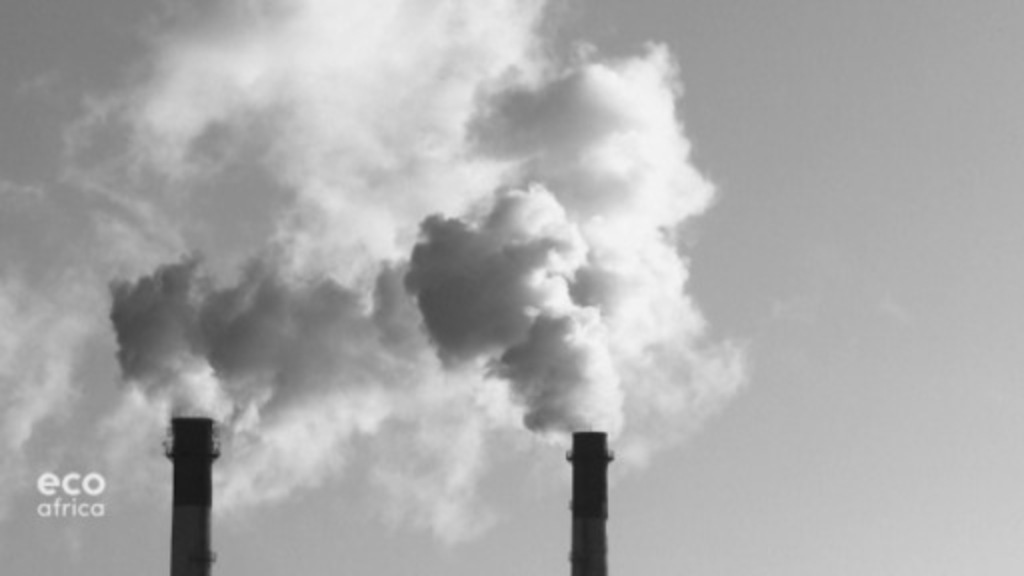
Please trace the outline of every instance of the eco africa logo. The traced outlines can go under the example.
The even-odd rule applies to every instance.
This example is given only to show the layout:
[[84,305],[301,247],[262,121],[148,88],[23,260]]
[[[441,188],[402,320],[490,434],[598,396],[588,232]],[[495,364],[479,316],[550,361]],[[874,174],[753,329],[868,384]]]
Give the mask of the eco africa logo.
[[74,472],[60,476],[52,472],[47,472],[40,475],[37,481],[37,489],[42,496],[53,499],[39,503],[37,510],[39,517],[52,518],[101,517],[105,516],[105,504],[98,499],[106,489],[106,482],[103,476],[95,472],[84,475]]

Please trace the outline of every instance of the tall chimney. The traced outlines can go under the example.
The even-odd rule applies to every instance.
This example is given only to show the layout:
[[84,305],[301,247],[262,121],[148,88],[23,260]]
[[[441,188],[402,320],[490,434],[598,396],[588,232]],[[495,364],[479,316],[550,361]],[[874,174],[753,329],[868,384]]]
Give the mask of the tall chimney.
[[173,419],[170,434],[165,445],[167,457],[173,461],[173,506],[171,552],[171,576],[209,576],[215,556],[211,549],[210,526],[210,514],[212,498],[211,464],[219,455],[219,445],[215,436],[213,421],[209,418],[180,417]]
[[573,449],[567,456],[572,465],[573,472],[571,509],[573,514],[571,564],[573,576],[607,576],[607,548],[606,525],[608,512],[607,467],[614,457],[607,447],[607,435],[602,432],[575,432],[573,436]]

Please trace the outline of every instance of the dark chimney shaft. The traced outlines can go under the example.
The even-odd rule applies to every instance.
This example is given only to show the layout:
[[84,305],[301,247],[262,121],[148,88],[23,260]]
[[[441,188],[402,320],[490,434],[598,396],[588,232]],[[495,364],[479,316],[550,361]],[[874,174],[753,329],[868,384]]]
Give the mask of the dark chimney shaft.
[[219,455],[219,446],[215,437],[213,420],[206,418],[189,418],[179,417],[172,420],[171,432],[166,445],[166,455],[174,462],[171,558],[171,576],[209,576],[215,556],[211,549],[210,524],[210,514],[212,499],[212,463]]
[[573,434],[573,448],[568,457],[573,469],[572,494],[571,506],[573,518],[571,563],[573,576],[607,576],[607,548],[606,525],[608,514],[607,468],[613,457],[607,447],[607,435],[602,432],[578,432]]

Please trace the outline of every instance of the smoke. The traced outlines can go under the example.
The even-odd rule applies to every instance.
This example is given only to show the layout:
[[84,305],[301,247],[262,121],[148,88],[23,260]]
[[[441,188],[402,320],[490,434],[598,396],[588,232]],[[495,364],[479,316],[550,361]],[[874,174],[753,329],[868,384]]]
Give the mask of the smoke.
[[471,153],[466,136],[481,90],[508,77],[530,77],[543,65],[535,32],[544,5],[539,0],[509,0],[424,2],[413,0],[359,0],[343,3],[321,0],[255,1],[233,0],[191,17],[161,41],[152,78],[138,89],[124,112],[132,127],[134,155],[142,165],[175,180],[197,180],[223,167],[204,154],[210,139],[222,141],[228,149],[244,144],[261,150],[260,159],[279,182],[295,194],[288,214],[276,216],[279,241],[288,245],[292,265],[308,270],[317,266],[346,281],[374,273],[378,260],[402,258],[420,220],[434,211],[456,212],[492,188],[502,164]]
[[154,273],[133,282],[119,281],[111,285],[112,305],[111,318],[119,344],[118,359],[125,379],[139,383],[154,394],[175,394],[175,412],[196,411],[234,418],[254,404],[270,407],[287,404],[331,386],[343,374],[346,386],[378,384],[389,379],[383,372],[401,360],[391,352],[385,320],[392,314],[386,299],[363,301],[363,296],[327,277],[312,279],[286,277],[271,257],[251,259],[235,285],[218,288],[214,279],[201,271],[201,259],[194,257],[160,267]]
[[[288,277],[268,258],[252,259],[234,285],[217,287],[215,279],[201,270],[201,258],[193,257],[167,265],[136,281],[118,281],[111,285],[112,305],[111,318],[119,345],[118,358],[125,378],[156,394],[179,385],[174,378],[182,375],[184,366],[206,366],[214,373],[219,392],[231,396],[232,410],[242,410],[255,400],[272,406],[297,401],[329,388],[343,375],[346,387],[377,386],[402,369],[402,363],[415,361],[415,355],[408,356],[412,334],[400,332],[405,329],[387,278],[393,273],[385,268],[369,292],[360,293],[326,276],[313,279]],[[182,409],[210,410],[215,407],[194,398],[182,398]]]
[[571,224],[555,198],[541,189],[526,192],[512,191],[501,193],[482,223],[471,224],[455,219],[430,218],[422,224],[423,240],[413,251],[407,285],[417,298],[425,322],[442,358],[447,364],[488,356],[490,372],[511,382],[517,397],[526,407],[525,425],[534,430],[567,432],[593,426],[617,432],[621,424],[621,406],[616,375],[611,368],[607,343],[597,310],[576,305],[571,298],[571,280],[586,261],[587,249],[579,230]]
[[[529,184],[525,190],[502,191],[483,209],[463,218],[430,218],[421,226],[421,239],[412,254],[408,286],[416,296],[432,339],[447,364],[481,358],[492,373],[510,381],[520,402],[526,406],[525,425],[532,430],[564,432],[597,428],[618,434],[626,418],[626,401],[647,405],[661,389],[685,388],[688,383],[670,381],[684,376],[675,359],[668,370],[661,350],[667,349],[698,366],[705,354],[697,348],[705,323],[685,292],[688,264],[678,248],[679,228],[708,207],[713,189],[687,162],[689,146],[681,131],[674,105],[675,73],[666,50],[654,46],[644,57],[609,63],[587,63],[540,84],[506,88],[493,96],[475,123],[473,134],[482,153],[518,162],[514,179]],[[709,350],[707,356],[729,353]]]
[[[217,469],[219,502],[228,508],[279,500],[297,489],[318,486],[345,470],[357,437],[373,446],[372,478],[390,498],[389,514],[456,541],[489,525],[473,489],[485,468],[486,444],[522,426],[546,442],[563,442],[570,431],[594,428],[611,432],[627,461],[640,462],[654,449],[688,432],[736,391],[743,378],[742,355],[732,344],[708,342],[704,319],[686,292],[689,264],[679,234],[712,203],[713,187],[694,169],[676,105],[681,86],[669,52],[657,45],[634,57],[604,61],[590,55],[564,64],[548,54],[538,32],[545,6],[534,0],[419,2],[408,0],[338,2],[237,0],[185,18],[159,41],[150,77],[125,97],[119,116],[130,128],[131,161],[158,174],[180,192],[229,168],[204,154],[212,140],[261,149],[251,160],[291,196],[286,211],[270,214],[275,232],[235,273],[219,272],[194,255],[110,285],[120,371],[132,390],[169,411],[210,414],[225,422],[229,447]],[[111,423],[136,421],[119,413]],[[123,410],[139,409],[137,396]]]
[[[37,437],[41,426],[66,419],[77,394],[73,382],[73,375],[84,339],[93,333],[87,314],[82,311],[82,303],[99,304],[87,290],[61,286],[47,293],[33,292],[16,274],[0,279],[0,521],[5,517],[11,496],[20,488],[30,483],[28,477],[32,470],[26,454],[28,445]],[[83,279],[79,275],[69,274],[60,280],[72,286]]]
[[[283,499],[296,489],[315,487],[344,469],[349,444],[356,436],[376,434],[382,422],[396,414],[403,386],[414,381],[414,372],[422,359],[407,353],[410,343],[393,335],[400,321],[386,278],[394,274],[382,268],[381,279],[362,294],[328,277],[287,276],[284,266],[270,254],[252,258],[235,280],[227,284],[214,277],[196,255],[161,267],[149,275],[133,281],[119,281],[111,284],[111,318],[119,345],[118,358],[123,378],[148,399],[156,412],[212,416],[222,422],[225,442],[231,446],[217,469],[218,506],[225,511]],[[132,416],[132,412],[147,408],[136,402],[124,405],[110,425],[112,437],[123,426],[151,418]]]

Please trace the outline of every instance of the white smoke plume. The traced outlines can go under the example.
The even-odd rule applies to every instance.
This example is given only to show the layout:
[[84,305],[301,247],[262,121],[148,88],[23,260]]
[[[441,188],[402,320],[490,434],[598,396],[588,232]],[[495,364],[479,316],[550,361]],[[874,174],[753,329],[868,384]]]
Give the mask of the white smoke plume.
[[[113,282],[111,318],[119,345],[118,357],[123,377],[171,414],[209,415],[224,424],[225,440],[231,447],[218,469],[218,503],[226,509],[282,499],[298,487],[314,487],[344,467],[348,444],[356,435],[375,435],[384,421],[417,418],[404,405],[406,396],[416,397],[411,388],[437,369],[423,338],[403,326],[401,303],[394,298],[397,273],[385,267],[369,290],[357,292],[328,277],[307,278],[286,276],[280,262],[266,256],[252,259],[235,283],[222,287],[203,270],[200,258],[192,257],[162,267],[137,281]],[[449,538],[461,533],[450,529]]]
[[441,355],[449,365],[460,360],[491,358],[490,371],[512,383],[517,398],[527,406],[525,422],[529,429],[567,431],[594,427],[617,432],[621,425],[621,396],[608,353],[607,337],[597,309],[574,304],[571,292],[573,278],[586,262],[587,248],[579,230],[568,221],[565,212],[554,197],[539,189],[526,192],[511,191],[500,194],[484,221],[472,226],[455,219],[429,218],[423,225],[423,242],[414,249],[407,285],[416,296],[426,324]]
[[552,56],[538,33],[545,6],[536,0],[354,0],[230,0],[186,17],[160,40],[150,76],[119,103],[120,117],[131,129],[131,162],[181,189],[215,177],[233,156],[208,157],[209,143],[260,150],[252,159],[292,195],[287,211],[274,215],[276,232],[234,279],[210,271],[194,256],[168,264],[141,278],[115,281],[111,288],[122,375],[153,404],[209,414],[227,423],[228,448],[217,468],[219,501],[228,507],[277,500],[300,488],[319,485],[344,470],[353,438],[366,437],[377,455],[372,476],[395,503],[389,510],[450,540],[468,537],[488,524],[473,490],[484,469],[484,445],[504,431],[523,426],[559,443],[574,429],[611,431],[627,461],[641,462],[650,451],[690,430],[736,391],[743,378],[742,355],[732,345],[706,342],[704,320],[686,292],[688,260],[680,251],[679,230],[710,206],[714,188],[693,168],[677,107],[679,81],[668,50],[655,46],[632,58],[602,61],[592,56],[565,64]]
[[123,376],[158,394],[166,392],[175,403],[175,412],[196,411],[234,420],[254,403],[271,407],[296,401],[330,387],[342,373],[348,386],[377,385],[390,381],[387,372],[397,370],[402,357],[392,351],[385,325],[377,326],[377,320],[388,318],[387,300],[361,301],[362,296],[329,278],[297,279],[281,276],[280,268],[266,258],[252,260],[234,286],[217,288],[212,278],[200,272],[200,260],[195,257],[162,267],[136,282],[115,282],[111,287],[113,303],[111,315],[119,346],[118,357]]

